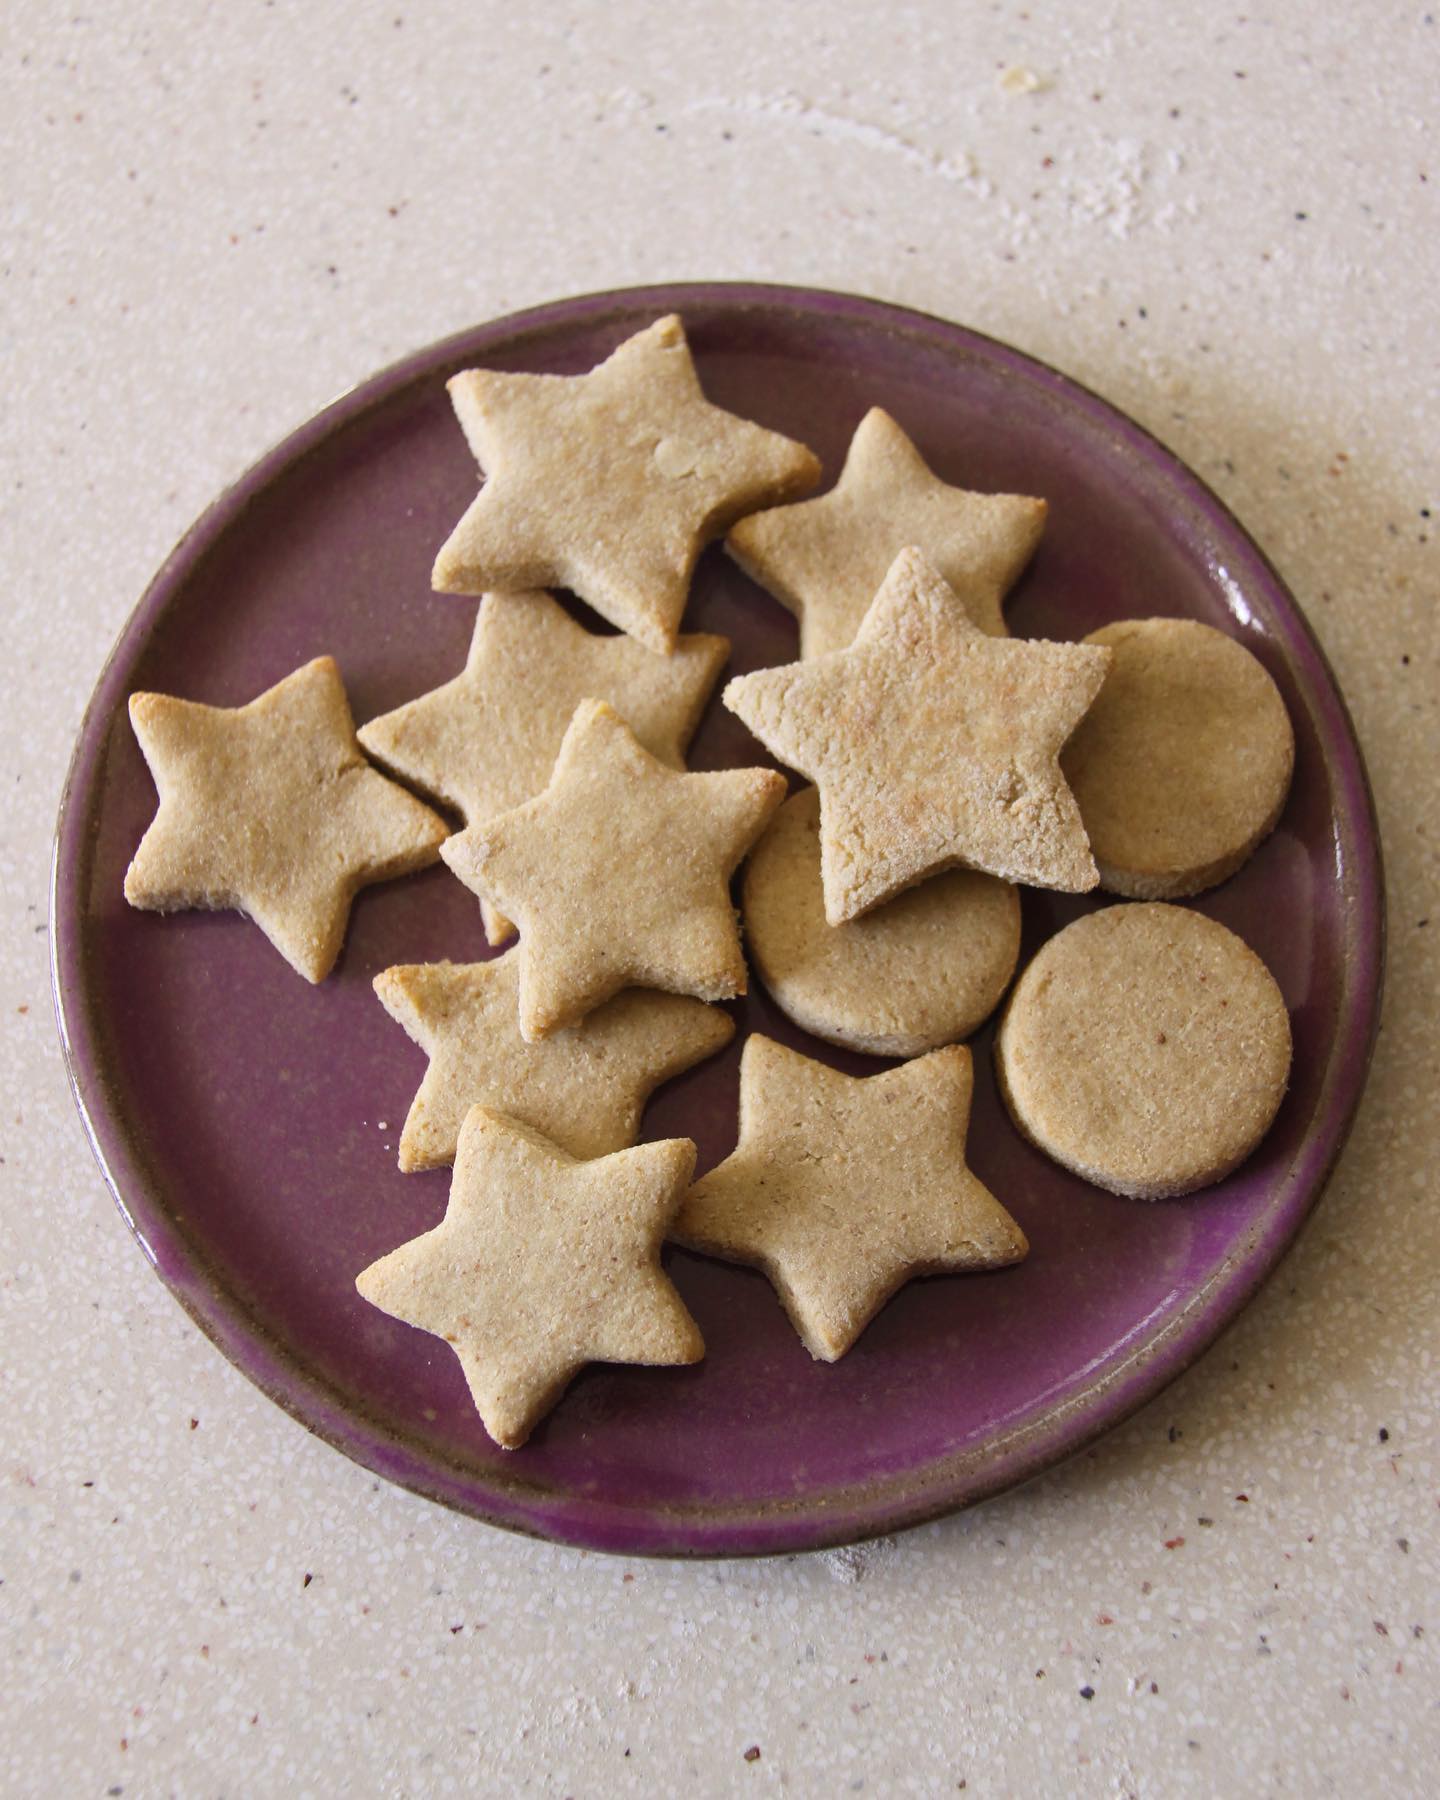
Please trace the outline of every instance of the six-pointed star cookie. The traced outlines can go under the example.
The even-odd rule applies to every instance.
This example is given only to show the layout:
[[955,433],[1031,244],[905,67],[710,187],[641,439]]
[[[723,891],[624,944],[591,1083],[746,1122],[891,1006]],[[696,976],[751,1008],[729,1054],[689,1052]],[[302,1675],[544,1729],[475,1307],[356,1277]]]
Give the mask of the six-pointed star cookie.
[[482,1104],[544,1133],[572,1155],[590,1159],[623,1148],[636,1141],[644,1102],[657,1085],[720,1050],[734,1035],[734,1021],[722,1010],[682,996],[633,989],[620,993],[575,1025],[531,1046],[518,1032],[518,957],[512,954],[491,962],[461,965],[448,962],[390,967],[375,978],[374,990],[389,1013],[428,1054],[431,1062],[408,1113],[399,1144],[399,1167],[406,1171],[431,1168],[453,1161],[460,1128],[471,1105]]
[[578,1370],[590,1361],[669,1365],[694,1363],[704,1354],[700,1333],[660,1266],[660,1242],[694,1169],[695,1145],[688,1139],[664,1140],[581,1162],[533,1130],[477,1105],[464,1121],[446,1215],[439,1226],[375,1262],[356,1279],[366,1301],[397,1318],[443,1338],[456,1352],[486,1431],[504,1448],[520,1447]]
[[868,412],[855,433],[838,485],[819,498],[747,516],[731,529],[725,547],[734,560],[799,618],[801,658],[810,659],[849,646],[895,555],[907,545],[918,545],[960,596],[972,620],[989,635],[1005,635],[1000,602],[1034,552],[1044,528],[1047,508],[1042,499],[1005,494],[980,494],[946,484],[933,474],[906,433],[878,406]]
[[667,768],[646,751],[610,705],[589,699],[576,709],[545,792],[525,805],[447,840],[441,854],[459,878],[489,897],[520,925],[519,1024],[527,1043],[570,1024],[627,986],[656,987],[715,1001],[745,993],[747,976],[727,879],[785,796],[786,780],[778,772],[756,768],[685,774]]
[[[678,768],[730,645],[723,637],[699,633],[680,638],[670,658],[658,658],[626,636],[597,636],[586,631],[547,593],[488,595],[482,600],[465,669],[448,683],[360,727],[359,741],[384,767],[459,811],[467,825],[481,822],[524,802],[544,788],[576,705],[587,696],[607,700],[627,719],[641,743],[662,762]],[[482,896],[482,912],[489,943],[500,944],[513,934],[513,926]]]
[[897,557],[851,648],[812,661],[757,671],[729,682],[722,699],[778,758],[810,777],[820,789],[822,869],[826,916],[831,925],[843,924],[937,870],[967,865],[1021,883],[1080,892],[1096,885],[1097,873],[1076,804],[1059,768],[1057,754],[1100,688],[1111,654],[1097,647],[987,637],[970,621],[961,602],[918,550],[909,547]]
[[341,678],[332,657],[318,657],[246,705],[231,710],[143,692],[130,696],[130,717],[159,793],[159,808],[126,873],[124,895],[138,909],[236,908],[251,917],[292,966],[313,983],[323,979],[338,957],[353,896],[360,887],[433,863],[448,828],[434,812],[369,766],[360,752]]
[[459,421],[486,481],[437,556],[432,584],[446,593],[565,586],[654,651],[672,650],[698,550],[746,512],[809,491],[819,478],[819,463],[807,448],[705,401],[679,318],[672,314],[633,336],[590,373],[578,378],[469,369],[447,384]]
[[759,1267],[772,1282],[807,1349],[817,1359],[834,1362],[847,1351],[890,1296],[912,1276],[993,1268],[1023,1259],[1029,1246],[1017,1224],[964,1164],[973,1075],[970,1051],[951,1045],[878,1075],[856,1080],[755,1033],[747,1039],[742,1057],[739,1142],[733,1154],[694,1185],[669,1232],[673,1240],[701,1252]]

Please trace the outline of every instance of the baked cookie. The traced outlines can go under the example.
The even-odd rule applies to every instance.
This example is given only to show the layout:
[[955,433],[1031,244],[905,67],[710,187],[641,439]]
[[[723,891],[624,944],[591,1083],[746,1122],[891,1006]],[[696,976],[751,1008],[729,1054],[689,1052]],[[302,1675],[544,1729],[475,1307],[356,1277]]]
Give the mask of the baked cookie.
[[[707,634],[681,636],[669,658],[656,657],[629,637],[587,633],[548,593],[488,594],[481,600],[466,666],[454,680],[360,727],[359,739],[366,751],[391,772],[459,811],[468,826],[510,810],[544,789],[574,708],[587,697],[607,700],[626,718],[642,745],[661,761],[678,769],[729,648],[726,638]],[[499,946],[515,929],[482,895],[481,906],[488,942]]]
[[1196,894],[1233,874],[1276,825],[1288,794],[1294,763],[1294,739],[1288,713],[1273,680],[1250,651],[1223,633],[1197,621],[1159,618],[1119,622],[1092,633],[1082,642],[1107,647],[1114,656],[1103,687],[1062,753],[1061,766],[1079,805],[1104,889],[1143,900]]
[[485,477],[485,485],[437,555],[432,578],[436,590],[465,593],[561,586],[574,591],[619,629],[662,654],[672,650],[699,549],[747,512],[808,491],[819,481],[820,464],[806,447],[705,401],[679,318],[671,314],[630,338],[599,366],[580,378],[468,369],[447,383],[460,424]]
[[917,545],[960,597],[974,623],[989,635],[1006,635],[1000,603],[1033,554],[1044,529],[1047,503],[1037,498],[972,492],[941,482],[926,465],[911,440],[889,414],[875,406],[865,416],[853,437],[838,484],[819,498],[750,515],[731,528],[725,547],[734,560],[799,619],[801,658],[807,660],[850,645],[896,554],[907,545]]
[[1291,1052],[1290,1022],[1279,988],[1261,960],[1230,930],[1189,909],[1156,903],[1116,905],[1075,921],[1046,943],[1017,982],[996,1038],[996,1063],[1001,1091],[1021,1133],[1056,1161],[1114,1193],[1145,1199],[1182,1195],[1218,1181],[1252,1152],[1272,1123],[1286,1088]]
[[745,992],[746,972],[727,881],[784,796],[787,784],[778,772],[758,768],[687,774],[668,769],[645,750],[612,707],[589,699],[575,711],[544,793],[522,806],[449,839],[440,853],[463,882],[489,897],[519,924],[519,1020],[521,1035],[531,1043],[579,1019],[626,986],[656,987],[709,1000],[726,999]]
[[457,1354],[482,1422],[499,1446],[518,1449],[584,1363],[595,1361],[669,1365],[694,1363],[704,1355],[699,1331],[659,1264],[661,1241],[693,1172],[695,1146],[688,1138],[653,1142],[590,1161],[578,1161],[529,1128],[476,1105],[462,1127],[447,1210],[442,1224],[375,1262],[356,1279],[360,1295],[383,1312],[444,1339]]
[[834,926],[855,918],[931,874],[960,865],[980,869],[1008,880],[1073,891],[1094,887],[1097,877],[1080,816],[1057,762],[1059,750],[1099,690],[1112,653],[1099,647],[986,637],[970,620],[959,599],[916,548],[897,556],[851,648],[812,661],[757,671],[729,682],[722,698],[776,757],[815,781],[821,796],[821,847],[826,919]]
[[995,1268],[1021,1260],[1029,1248],[1018,1225],[964,1164],[973,1076],[970,1051],[954,1045],[858,1081],[755,1033],[745,1043],[741,1067],[740,1128],[736,1151],[693,1186],[669,1232],[672,1239],[694,1250],[759,1267],[770,1279],[807,1349],[818,1360],[835,1361],[847,1351],[890,1296],[913,1276]]
[[541,1132],[573,1156],[590,1159],[626,1147],[637,1139],[644,1104],[656,1086],[722,1049],[734,1035],[734,1022],[726,1011],[683,996],[633,989],[621,992],[574,1026],[528,1045],[518,1031],[518,957],[512,954],[489,962],[460,965],[448,962],[390,967],[374,978],[374,989],[384,1007],[431,1059],[404,1125],[399,1144],[399,1167],[408,1172],[452,1163],[461,1126],[472,1104],[483,1104]]
[[363,887],[434,863],[448,828],[438,815],[371,767],[361,754],[336,662],[326,655],[308,663],[243,707],[222,708],[139,691],[129,698],[130,718],[159,794],[159,808],[126,873],[124,891],[129,904],[145,910],[236,909],[250,917],[297,972],[313,983],[328,974],[340,952],[352,898]]
[[750,855],[744,876],[742,914],[745,937],[758,973],[780,1009],[799,1026],[834,1044],[880,1056],[911,1057],[969,1036],[997,1005],[1014,971],[1020,945],[1020,903],[1014,886],[970,869],[939,874],[845,925],[829,926],[825,917],[820,865],[820,812],[818,791],[809,787],[785,801]]

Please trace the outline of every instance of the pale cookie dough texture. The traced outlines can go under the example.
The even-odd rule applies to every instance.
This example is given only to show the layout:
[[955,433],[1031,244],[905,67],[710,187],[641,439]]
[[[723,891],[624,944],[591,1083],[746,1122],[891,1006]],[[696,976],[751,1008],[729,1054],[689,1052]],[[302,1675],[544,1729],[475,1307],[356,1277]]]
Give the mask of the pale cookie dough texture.
[[519,1448],[582,1366],[593,1361],[655,1365],[691,1364],[704,1356],[701,1334],[659,1264],[661,1241],[693,1172],[695,1146],[688,1138],[653,1142],[594,1160],[578,1161],[532,1129],[476,1106],[462,1128],[447,1210],[441,1225],[370,1265],[356,1280],[361,1296],[387,1314],[443,1338],[456,1353],[485,1429],[505,1449]]
[[821,879],[819,796],[808,787],[783,804],[747,862],[743,888],[743,926],[755,967],[778,1006],[796,1024],[831,1043],[879,1056],[910,1057],[968,1037],[998,1004],[1015,969],[1020,947],[1020,902],[1014,886],[977,871],[957,870],[935,876],[854,921],[833,927],[826,923]]
[[336,664],[328,655],[306,664],[246,705],[231,710],[140,691],[129,698],[130,718],[159,794],[159,808],[127,871],[124,892],[131,905],[147,910],[236,909],[249,916],[297,972],[313,983],[325,978],[339,955],[353,897],[360,888],[434,863],[449,828],[433,811],[367,764],[357,743],[350,709]]
[[459,965],[448,962],[390,967],[375,978],[374,990],[388,1012],[431,1059],[404,1124],[397,1155],[403,1172],[452,1163],[464,1117],[478,1103],[538,1130],[573,1156],[591,1159],[631,1145],[638,1135],[643,1106],[655,1086],[722,1049],[735,1033],[727,1012],[687,997],[635,989],[620,993],[572,1027],[554,1033],[539,1044],[526,1044],[518,1030],[518,957],[513,954],[489,962]]
[[[451,681],[360,727],[359,740],[368,753],[394,774],[458,811],[466,825],[475,825],[521,804],[544,789],[574,709],[585,697],[606,700],[624,716],[642,745],[661,761],[678,769],[729,649],[728,639],[708,634],[681,636],[669,658],[659,658],[626,636],[601,636],[585,631],[549,594],[487,594],[481,601],[465,669]],[[515,929],[482,895],[481,906],[488,942],[499,946]]]
[[959,598],[913,546],[897,556],[851,648],[811,661],[757,671],[729,682],[722,698],[777,758],[808,776],[820,788],[822,873],[827,921],[840,926],[936,872],[965,865],[1008,880],[1071,891],[1091,889],[1098,878],[1078,809],[1060,770],[1057,755],[1101,686],[1112,653],[1099,647],[988,637],[971,622]]
[[486,483],[437,555],[432,580],[439,591],[466,593],[556,587],[570,588],[616,627],[663,654],[673,646],[699,549],[749,511],[808,492],[820,478],[820,464],[806,447],[706,402],[678,316],[671,314],[626,341],[600,366],[578,378],[469,369],[447,383],[457,416]]
[[972,620],[989,635],[1006,635],[1000,602],[1029,561],[1043,533],[1047,509],[1044,500],[1014,495],[974,493],[942,482],[930,471],[907,434],[879,407],[870,409],[855,432],[838,485],[816,499],[751,515],[732,528],[725,545],[732,559],[798,617],[802,659],[810,659],[850,645],[896,554],[908,545],[918,546],[962,600]]
[[447,840],[441,854],[460,879],[490,898],[520,925],[519,1026],[529,1043],[577,1020],[627,986],[654,987],[714,1001],[745,993],[746,970],[728,884],[731,874],[785,796],[785,779],[774,770],[748,769],[682,774],[664,766],[644,749],[612,707],[589,699],[576,709],[545,792],[523,806]]
[[1252,1152],[1270,1127],[1285,1091],[1291,1056],[1291,1028],[1281,991],[1263,963],[1237,935],[1197,912],[1160,903],[1115,905],[1076,921],[1051,939],[1022,973],[1003,1018],[995,1048],[1001,1091],[1021,1134],[1065,1167],[1115,1193],[1146,1200],[1181,1195],[1217,1182]]
[[758,1267],[769,1277],[808,1351],[820,1361],[835,1361],[849,1350],[887,1299],[911,1277],[997,1268],[1023,1259],[1029,1247],[1019,1226],[965,1165],[965,1151],[973,1078],[970,1051],[953,1045],[880,1074],[856,1080],[758,1034],[750,1035],[742,1056],[739,1141],[734,1152],[693,1187],[670,1231],[672,1239],[694,1250]]
[[1294,764],[1294,737],[1287,711],[1273,680],[1252,653],[1224,633],[1196,621],[1158,618],[1113,623],[1082,640],[1111,649],[1113,660],[1102,690],[1061,755],[1061,765],[1079,804],[1104,889],[1137,899],[1165,899],[1196,894],[1233,874],[1277,824],[1288,793]]

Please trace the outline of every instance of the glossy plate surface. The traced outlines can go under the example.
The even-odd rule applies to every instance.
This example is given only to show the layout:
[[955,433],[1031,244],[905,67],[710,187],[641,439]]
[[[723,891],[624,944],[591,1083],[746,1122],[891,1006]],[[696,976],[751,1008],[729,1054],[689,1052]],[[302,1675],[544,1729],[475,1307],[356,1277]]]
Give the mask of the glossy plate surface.
[[[1078,1448],[1152,1395],[1199,1354],[1269,1272],[1315,1201],[1344,1139],[1364,1080],[1379,1001],[1383,954],[1380,856],[1362,763],[1334,681],[1294,602],[1257,548],[1197,478],[1105,402],[1017,352],[955,326],[869,301],[801,290],[710,284],[587,296],[481,327],[414,356],[356,389],[265,457],[199,521],[157,577],[119,641],[84,722],[59,822],[53,906],[56,993],[75,1092],[109,1183],[155,1269],[227,1356],[304,1423],[376,1472],[487,1520],[571,1543],[630,1553],[737,1554],[821,1547],[909,1524],[1013,1485]],[[1051,503],[1047,536],[1007,609],[1015,633],[1075,639],[1111,619],[1172,613],[1219,625],[1253,649],[1278,682],[1297,730],[1297,779],[1279,830],[1239,874],[1197,903],[1261,953],[1281,984],[1295,1028],[1294,1080],[1274,1127],[1253,1159],[1223,1184],[1191,1199],[1146,1206],[1089,1188],[1022,1144],[995,1097],[989,1027],[978,1036],[970,1162],[1029,1235],[1029,1261],[997,1275],[916,1281],[895,1298],[838,1366],[812,1363],[760,1275],[674,1252],[670,1270],[705,1334],[707,1359],[693,1370],[586,1370],[522,1452],[501,1453],[481,1429],[450,1350],[363,1304],[352,1285],[361,1267],[442,1216],[449,1172],[400,1176],[393,1146],[425,1061],[374,1000],[371,977],[391,962],[486,955],[475,902],[443,867],[360,895],[337,974],[312,989],[236,914],[140,915],[122,901],[123,870],[154,810],[154,791],[124,713],[137,687],[235,706],[322,651],[336,655],[361,721],[445,680],[462,666],[475,602],[429,591],[433,553],[476,490],[476,472],[444,393],[444,377],[467,365],[578,374],[663,311],[681,310],[708,397],[812,445],[833,481],[855,423],[874,402],[892,411],[943,479],[975,488],[1041,494]],[[887,1065],[835,1051],[794,1029],[758,990],[736,1008],[741,1028],[730,1052],[660,1090],[646,1114],[645,1136],[693,1135],[703,1171],[734,1145],[739,1043],[755,1027],[858,1074]],[[686,624],[733,639],[732,673],[794,659],[794,622],[713,547],[701,561]],[[766,760],[716,700],[690,758],[700,769]],[[1097,903],[1029,892],[1025,956],[1052,930]]]

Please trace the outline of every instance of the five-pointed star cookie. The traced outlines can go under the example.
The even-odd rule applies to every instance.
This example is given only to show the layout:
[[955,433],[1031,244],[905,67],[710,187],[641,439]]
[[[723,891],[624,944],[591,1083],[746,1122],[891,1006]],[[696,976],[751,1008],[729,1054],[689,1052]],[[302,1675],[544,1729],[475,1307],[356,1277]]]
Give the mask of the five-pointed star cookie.
[[1018,883],[1076,891],[1091,889],[1099,879],[1078,809],[1059,767],[1058,752],[1100,689],[1111,653],[1091,646],[987,637],[970,621],[961,602],[919,551],[909,547],[897,557],[852,646],[814,661],[757,671],[729,682],[722,698],[776,757],[814,780],[821,794],[822,877],[828,923],[841,925],[937,870],[967,865]]
[[748,511],[809,491],[819,478],[819,463],[806,447],[705,401],[679,318],[672,314],[633,336],[590,373],[577,378],[468,369],[447,384],[459,421],[486,481],[437,556],[432,582],[439,591],[467,593],[560,586],[576,592],[614,625],[659,652],[672,650],[696,557],[703,545]]
[[689,1139],[663,1140],[589,1161],[576,1160],[532,1129],[477,1105],[462,1127],[446,1216],[439,1226],[375,1262],[356,1279],[364,1299],[392,1316],[443,1338],[456,1351],[485,1430],[505,1449],[519,1448],[583,1364],[594,1361],[666,1365],[694,1363],[704,1355],[700,1333],[660,1266],[660,1243],[694,1170],[695,1146]]
[[325,978],[338,956],[352,899],[359,888],[433,863],[448,827],[432,810],[369,766],[359,751],[344,686],[333,658],[320,656],[247,704],[231,710],[140,691],[129,699],[131,721],[159,792],[159,808],[126,873],[125,896],[132,905],[147,910],[239,909],[253,920],[292,966],[313,983]]
[[527,1043],[571,1024],[627,986],[656,987],[715,1001],[746,992],[746,971],[727,880],[786,794],[784,776],[757,768],[689,774],[668,769],[647,752],[610,705],[587,699],[575,712],[544,793],[515,810],[447,840],[441,855],[461,880],[489,897],[519,924],[519,1024]]
[[[465,670],[448,683],[360,727],[359,741],[385,768],[459,811],[467,825],[481,822],[524,802],[545,787],[575,705],[588,696],[609,701],[627,720],[643,745],[662,762],[678,768],[730,645],[723,637],[699,633],[681,637],[671,657],[658,658],[626,636],[597,636],[586,631],[547,593],[488,595],[481,601]],[[513,926],[482,896],[482,912],[489,943],[501,944],[513,934]]]
[[460,1128],[471,1105],[483,1104],[543,1133],[573,1156],[593,1159],[635,1142],[644,1105],[655,1086],[720,1050],[734,1035],[734,1022],[725,1011],[684,996],[633,989],[620,993],[574,1026],[528,1045],[518,1032],[518,958],[513,953],[492,962],[460,965],[447,962],[389,967],[375,978],[374,989],[385,1008],[432,1059],[404,1124],[399,1146],[399,1167],[408,1172],[453,1162]]
[[973,1080],[970,1051],[950,1045],[881,1074],[855,1080],[756,1033],[747,1039],[742,1057],[739,1142],[733,1154],[694,1185],[669,1232],[673,1240],[704,1253],[757,1266],[768,1276],[812,1357],[834,1362],[848,1350],[888,1298],[912,1276],[993,1268],[1016,1262],[1027,1254],[1026,1238],[1010,1216],[965,1165],[965,1147]]
[[837,486],[819,498],[750,515],[731,529],[725,547],[734,560],[799,618],[801,657],[806,660],[849,646],[895,555],[907,545],[918,545],[960,596],[972,620],[989,635],[1005,635],[1000,602],[1034,552],[1044,528],[1047,508],[1044,500],[1014,495],[974,493],[942,482],[930,470],[905,432],[878,406],[868,412],[855,433]]

